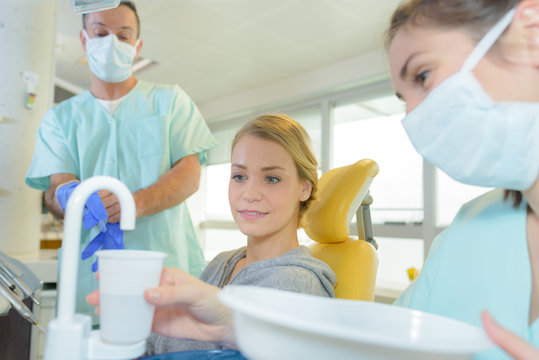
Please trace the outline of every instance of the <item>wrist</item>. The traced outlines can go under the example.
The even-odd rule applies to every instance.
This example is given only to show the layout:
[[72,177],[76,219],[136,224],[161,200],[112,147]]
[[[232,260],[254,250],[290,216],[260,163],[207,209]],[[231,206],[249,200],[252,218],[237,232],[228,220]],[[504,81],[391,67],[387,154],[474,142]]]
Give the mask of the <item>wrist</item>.
[[140,190],[134,193],[133,194],[133,198],[135,203],[136,217],[137,218],[139,218],[145,216],[145,212],[144,208],[143,199],[144,198],[142,192],[144,190]]

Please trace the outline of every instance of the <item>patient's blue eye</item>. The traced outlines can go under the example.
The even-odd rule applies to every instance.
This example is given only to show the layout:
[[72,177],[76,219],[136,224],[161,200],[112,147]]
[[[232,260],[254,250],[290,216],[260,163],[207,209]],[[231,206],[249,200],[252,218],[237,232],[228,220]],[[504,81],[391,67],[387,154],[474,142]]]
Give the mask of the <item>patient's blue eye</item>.
[[240,182],[245,180],[247,178],[243,175],[239,174],[234,174],[232,177],[232,179],[236,181],[236,182]]
[[277,177],[273,176],[267,176],[266,179],[267,182],[271,184],[277,183],[281,180]]

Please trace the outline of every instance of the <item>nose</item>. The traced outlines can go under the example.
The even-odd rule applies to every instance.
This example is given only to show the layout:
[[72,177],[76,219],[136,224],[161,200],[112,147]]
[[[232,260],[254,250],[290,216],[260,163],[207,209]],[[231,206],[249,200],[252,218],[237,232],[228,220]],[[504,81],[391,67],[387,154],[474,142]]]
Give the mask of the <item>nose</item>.
[[260,200],[262,197],[262,192],[260,191],[260,187],[253,181],[248,181],[245,185],[242,197],[245,201],[251,202]]

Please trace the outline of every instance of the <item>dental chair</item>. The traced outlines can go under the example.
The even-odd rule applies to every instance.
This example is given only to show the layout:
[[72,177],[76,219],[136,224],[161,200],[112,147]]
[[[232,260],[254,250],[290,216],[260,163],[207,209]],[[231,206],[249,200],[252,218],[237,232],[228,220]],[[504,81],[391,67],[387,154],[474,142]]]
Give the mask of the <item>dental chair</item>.
[[[372,234],[372,227],[369,206],[372,202],[372,198],[369,194],[369,187],[374,177],[378,174],[379,166],[374,160],[364,159],[350,165],[333,169],[323,174],[319,180],[318,199],[314,201],[304,218],[304,229],[309,237],[317,243],[310,246],[313,256],[329,265],[337,275],[337,284],[335,290],[337,298],[370,301],[374,301],[374,292],[378,263],[377,246]],[[358,239],[350,237],[349,224],[356,213],[358,228]]]

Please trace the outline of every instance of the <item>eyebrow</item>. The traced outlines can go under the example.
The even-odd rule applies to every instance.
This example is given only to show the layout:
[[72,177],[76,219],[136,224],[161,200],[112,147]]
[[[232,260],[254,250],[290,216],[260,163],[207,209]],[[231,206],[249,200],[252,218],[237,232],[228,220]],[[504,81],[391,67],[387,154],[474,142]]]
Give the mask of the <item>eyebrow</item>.
[[408,70],[408,66],[412,59],[418,55],[420,54],[417,52],[415,53],[413,53],[408,57],[400,71],[400,77],[403,81],[404,80],[407,74]]
[[[94,22],[90,24],[93,25],[91,26],[96,25],[104,27],[107,27],[107,25],[103,23],[99,22]],[[118,29],[126,30],[129,30],[134,31],[134,29],[132,27],[128,26],[123,26]]]
[[[286,171],[283,167],[277,166],[270,166],[266,167],[264,167],[263,166],[262,171],[281,170]],[[243,165],[237,164],[233,164],[230,166],[235,167],[242,169],[247,169],[247,167]]]

